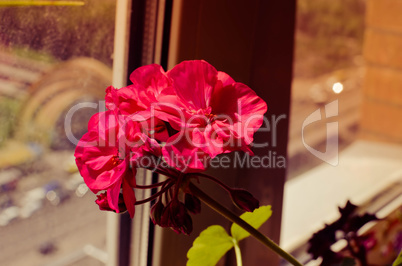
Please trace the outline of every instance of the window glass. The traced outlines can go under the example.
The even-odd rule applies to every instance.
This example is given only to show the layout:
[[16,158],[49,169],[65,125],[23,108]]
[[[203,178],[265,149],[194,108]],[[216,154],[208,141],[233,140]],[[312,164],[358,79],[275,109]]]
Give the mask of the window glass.
[[[363,60],[362,51],[364,31],[365,5],[365,0],[349,0],[337,1],[315,0],[298,0],[297,19],[295,34],[295,44],[294,77],[292,85],[289,143],[288,180],[293,178],[321,163],[325,163],[350,144],[356,138],[359,125],[358,121],[360,98],[360,93],[363,76]],[[326,126],[331,122],[338,122],[339,127],[338,134],[334,131],[327,134],[330,129]],[[336,115],[331,116],[323,112],[325,108],[337,111]],[[334,137],[338,139],[338,148],[333,144]],[[316,115],[322,116],[316,119]]]
[[75,144],[86,131],[89,118],[102,108],[99,101],[103,99],[105,88],[111,84],[112,72],[115,7],[115,0],[84,0],[84,5],[68,6],[5,6],[0,3],[0,202],[0,265],[40,265],[59,262],[65,265],[103,265],[106,242],[106,213],[100,212],[94,203],[94,196],[87,188],[77,170],[73,156]]
[[297,0],[294,59],[289,128],[287,181],[284,190],[283,211],[281,229],[281,244],[285,250],[293,251],[307,243],[308,239],[326,223],[332,222],[337,216],[337,206],[343,207],[348,199],[357,204],[355,198],[362,198],[361,192],[372,186],[371,182],[378,177],[365,175],[364,183],[359,173],[371,162],[357,161],[358,153],[368,153],[366,146],[356,146],[360,128],[361,93],[364,76],[363,46],[364,42],[366,1],[362,0],[345,0],[337,1],[315,0]]
[[[383,228],[382,222],[388,224],[394,222],[393,213],[400,213],[401,203],[400,191],[394,194],[394,189],[400,189],[402,159],[402,128],[399,123],[401,115],[401,59],[398,52],[401,45],[402,22],[396,14],[401,12],[402,6],[398,1],[385,1],[343,0],[337,1],[315,0],[298,0],[295,55],[290,124],[288,180],[285,185],[281,235],[281,247],[306,259],[303,264],[311,258],[310,254],[305,254],[311,245],[307,242],[315,233],[339,219],[342,211],[348,201],[358,206],[359,215],[365,212],[377,215],[382,221],[372,227],[374,223],[359,229],[356,235],[368,238],[372,235],[376,244],[372,247],[364,246],[368,264],[375,265],[391,264],[401,247],[390,243],[398,243],[400,235]],[[346,246],[353,246],[350,236],[355,233],[338,234],[339,229],[333,237],[326,227],[323,234],[336,244],[331,246],[331,251],[340,251]]]

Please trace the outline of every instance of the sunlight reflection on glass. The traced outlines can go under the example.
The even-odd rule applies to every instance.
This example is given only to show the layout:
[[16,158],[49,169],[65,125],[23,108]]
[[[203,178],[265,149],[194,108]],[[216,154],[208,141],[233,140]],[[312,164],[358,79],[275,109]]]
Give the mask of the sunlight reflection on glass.
[[341,93],[343,90],[343,84],[339,82],[335,83],[334,83],[332,87],[333,92],[337,94]]

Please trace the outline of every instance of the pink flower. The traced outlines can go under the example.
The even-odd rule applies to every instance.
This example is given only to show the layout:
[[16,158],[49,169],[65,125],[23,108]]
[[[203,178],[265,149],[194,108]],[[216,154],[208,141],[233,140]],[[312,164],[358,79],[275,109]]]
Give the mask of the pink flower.
[[76,148],[75,152],[76,162],[81,175],[83,176],[85,182],[91,191],[95,193],[106,190],[107,199],[107,203],[110,208],[118,213],[120,210],[118,202],[121,189],[123,190],[124,202],[132,218],[134,214],[134,205],[136,200],[133,189],[135,186],[135,169],[129,169],[129,150],[126,146],[126,141],[120,141],[125,139],[124,135],[119,135],[121,129],[121,125],[112,111],[94,114],[88,124],[88,131],[81,139]]
[[[161,110],[169,110],[169,106],[174,106],[180,111],[180,115],[170,112],[159,118],[169,122],[178,133],[170,137],[163,149],[163,156],[169,164],[185,172],[196,172],[205,170],[208,158],[212,158],[219,154],[226,153],[236,150],[241,150],[252,153],[249,147],[253,140],[253,135],[263,123],[263,115],[267,110],[267,105],[257,94],[244,84],[236,82],[226,73],[217,71],[214,67],[202,60],[184,61],[176,66],[166,74],[172,81],[172,85],[178,98],[161,97],[169,100],[166,104],[165,108],[161,107]],[[164,102],[159,104],[163,106]]]
[[160,110],[159,102],[166,102],[171,101],[171,98],[177,98],[174,95],[174,90],[171,85],[171,81],[167,76],[162,67],[156,64],[152,64],[138,68],[130,75],[130,79],[134,84],[119,89],[109,86],[106,90],[106,94],[105,99],[106,103],[106,107],[114,112],[118,115],[128,116],[130,120],[137,121],[145,121],[142,128],[146,128],[154,138],[165,142],[168,136],[165,123],[161,120],[168,121],[165,111],[169,108],[163,105],[164,110]]
[[[226,73],[218,71],[204,60],[182,62],[167,73],[158,65],[154,64],[138,68],[129,76],[133,84],[118,90],[111,86],[106,89],[106,106],[108,111],[99,113],[93,116],[88,123],[88,131],[79,142],[75,151],[76,162],[80,172],[91,191],[98,194],[96,201],[100,209],[121,212],[127,210],[132,218],[137,204],[142,204],[159,196],[157,203],[152,207],[151,216],[154,223],[164,227],[170,227],[177,232],[189,234],[192,230],[192,221],[188,212],[198,213],[201,207],[199,199],[187,193],[183,202],[178,199],[186,177],[191,175],[185,173],[200,172],[207,168],[209,160],[220,154],[240,150],[251,153],[250,147],[254,134],[263,123],[263,116],[267,109],[266,103],[244,84],[236,82]],[[136,185],[136,169],[141,167],[152,170],[168,177],[164,182],[149,185]],[[235,193],[231,192],[231,196],[235,203],[245,210],[253,210],[259,204],[250,194],[239,190]],[[137,203],[133,188],[137,186],[137,189],[160,188],[159,192],[147,199],[141,199]]]
[[106,105],[109,110],[114,110],[118,108],[120,112],[125,115],[129,115],[149,109],[153,103],[158,102],[160,97],[166,94],[171,95],[174,93],[170,80],[166,75],[162,67],[156,64],[152,64],[138,68],[131,73],[130,78],[133,84],[120,89],[116,89],[111,86],[106,89]]

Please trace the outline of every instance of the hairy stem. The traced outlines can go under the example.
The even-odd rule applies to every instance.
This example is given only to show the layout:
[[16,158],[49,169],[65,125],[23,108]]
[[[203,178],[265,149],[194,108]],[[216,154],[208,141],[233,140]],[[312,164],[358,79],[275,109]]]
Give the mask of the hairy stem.
[[210,197],[201,190],[196,186],[189,181],[188,188],[192,194],[196,196],[211,208],[217,212],[230,221],[237,224],[266,246],[272,250],[293,265],[298,266],[302,266],[302,264],[296,260],[293,256],[289,254],[278,246],[278,245],[271,240],[239,217],[229,210]]

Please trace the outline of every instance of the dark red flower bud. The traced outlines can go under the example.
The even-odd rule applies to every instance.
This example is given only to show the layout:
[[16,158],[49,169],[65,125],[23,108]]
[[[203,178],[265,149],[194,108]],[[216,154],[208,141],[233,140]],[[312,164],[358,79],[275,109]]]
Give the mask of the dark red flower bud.
[[188,235],[192,232],[193,228],[191,216],[187,213],[184,216],[183,222],[180,229],[182,233]]
[[259,207],[259,202],[256,198],[255,199],[251,193],[243,189],[233,189],[230,191],[230,195],[234,204],[239,208],[246,211],[251,212],[257,208]]
[[160,225],[161,221],[161,218],[164,211],[165,207],[161,201],[157,201],[152,207],[150,211],[150,213],[151,219],[154,224],[156,224]]
[[175,199],[171,201],[169,205],[170,215],[170,221],[173,226],[178,226],[178,227],[182,224],[183,224],[185,214],[187,213],[186,209],[183,203],[176,199]]
[[[110,206],[107,199],[107,192],[100,193],[102,194],[97,195],[97,199],[95,201],[97,205],[98,203],[100,211],[101,210],[110,211],[116,212]],[[126,205],[125,205],[124,201],[123,194],[120,193],[119,195],[118,206],[119,210],[118,213],[121,213],[127,211]]]
[[184,201],[185,206],[191,213],[196,214],[200,213],[201,209],[201,202],[198,198],[191,194],[186,193],[185,196],[185,203]]
[[172,199],[165,208],[162,214],[160,222],[160,226],[165,227],[169,227],[177,233],[191,234],[192,229],[192,221],[190,216],[187,212],[185,205],[177,199]]
[[166,206],[162,213],[161,217],[159,221],[158,225],[162,227],[170,227],[170,220],[169,216],[170,214],[168,208],[168,206]]

